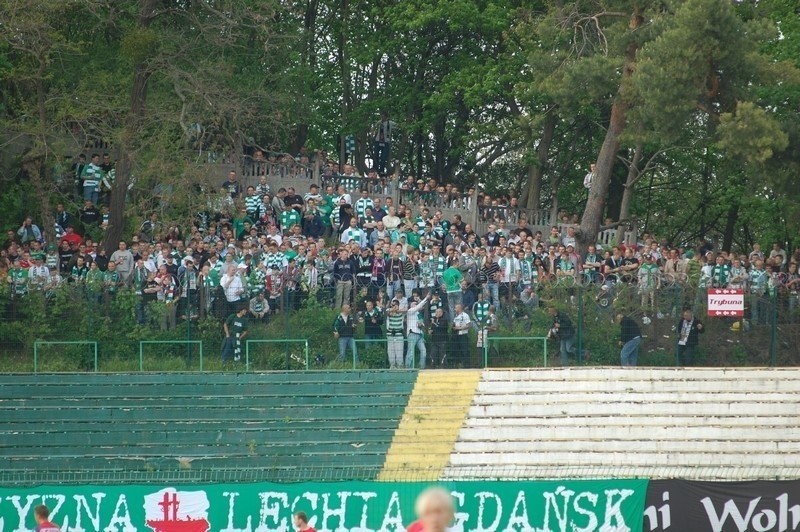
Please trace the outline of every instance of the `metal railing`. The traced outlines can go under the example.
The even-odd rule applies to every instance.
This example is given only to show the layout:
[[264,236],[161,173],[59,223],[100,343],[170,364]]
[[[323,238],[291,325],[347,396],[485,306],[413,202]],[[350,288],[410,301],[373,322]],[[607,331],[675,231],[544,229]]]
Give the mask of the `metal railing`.
[[250,346],[253,344],[285,344],[285,348],[286,364],[288,368],[290,364],[289,361],[292,356],[289,352],[288,348],[288,344],[293,343],[299,343],[303,345],[304,359],[304,365],[305,369],[309,369],[309,343],[308,339],[245,339],[245,371],[250,371],[251,363],[251,350]]
[[33,372],[38,374],[39,364],[39,351],[42,346],[51,345],[91,345],[93,352],[93,371],[98,372],[98,342],[81,340],[75,341],[44,341],[36,340],[33,345]]
[[186,365],[189,366],[191,362],[191,352],[190,345],[199,345],[199,371],[204,372],[203,358],[204,360],[204,352],[203,341],[199,340],[181,339],[179,340],[145,340],[139,341],[139,371],[144,372],[144,346],[147,345],[183,344],[187,344],[186,359]]
[[[501,344],[505,342],[513,341],[517,342],[522,341],[531,341],[542,342],[542,353],[543,367],[548,367],[548,338],[545,336],[505,336],[487,336],[483,343],[484,368],[488,368],[492,367],[489,362],[490,353],[494,351],[499,354],[499,350],[496,344]],[[528,354],[534,354],[531,350]]]
[[[780,288],[764,294],[746,292],[743,317],[707,315],[705,290],[664,278],[658,289],[645,293],[636,284],[624,282],[607,284],[599,277],[593,281],[577,277],[538,279],[523,301],[520,292],[523,285],[507,287],[470,284],[461,292],[462,301],[476,326],[463,344],[453,343],[446,293],[440,297],[448,327],[439,343],[431,330],[433,312],[429,306],[423,310],[428,354],[439,348],[450,367],[499,367],[552,365],[552,353],[560,348],[558,341],[547,341],[544,356],[539,355],[553,320],[546,309],[553,306],[572,322],[575,335],[568,363],[586,365],[619,365],[620,326],[613,321],[618,313],[629,316],[639,325],[643,338],[639,358],[639,365],[770,366],[800,366],[800,297],[795,290]],[[155,302],[140,307],[139,296],[122,287],[115,296],[97,299],[79,286],[66,284],[53,293],[36,291],[0,301],[9,310],[0,321],[1,372],[53,371],[176,371],[197,369],[197,359],[185,356],[202,349],[202,371],[236,369],[236,365],[223,367],[220,356],[209,357],[207,346],[221,345],[227,311],[215,303],[197,313],[190,310],[178,317],[177,327],[167,329],[161,316],[167,311],[163,303]],[[339,310],[333,308],[336,288],[328,274],[320,273],[321,285],[311,292],[297,291],[275,295],[275,301],[292,301],[292,305],[275,305],[268,321],[252,320],[245,350],[244,369],[293,369],[337,367],[338,345],[330,329]],[[383,321],[378,339],[368,348],[363,325],[358,323],[355,338],[359,359],[350,368],[384,368],[389,366]],[[473,304],[480,297],[496,306],[499,329],[489,337],[489,344],[506,344],[514,349],[498,348],[498,353],[477,345],[477,333],[483,326]],[[678,320],[688,308],[705,327],[691,356],[680,358]],[[365,300],[383,296],[380,308],[388,308],[387,286],[361,286],[357,284],[344,298],[354,306],[354,316],[363,314]],[[166,346],[145,365],[147,345]],[[259,353],[255,367],[253,347],[260,343],[273,346]],[[46,365],[41,361],[45,347],[49,350]],[[457,345],[466,345],[465,353],[456,353]],[[165,347],[183,344],[187,350]],[[190,299],[187,308],[197,304]]]

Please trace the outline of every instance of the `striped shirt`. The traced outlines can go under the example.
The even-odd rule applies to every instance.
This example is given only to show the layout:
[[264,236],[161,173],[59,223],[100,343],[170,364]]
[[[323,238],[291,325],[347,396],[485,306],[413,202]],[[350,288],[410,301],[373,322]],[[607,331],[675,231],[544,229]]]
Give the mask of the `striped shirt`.
[[93,163],[90,163],[85,166],[81,177],[83,181],[83,186],[86,188],[92,188],[98,191],[103,175],[103,173],[101,168]]
[[482,269],[484,271],[489,283],[497,282],[497,273],[500,272],[500,267],[496,261],[492,260],[487,260]]
[[403,336],[404,320],[404,315],[398,312],[397,314],[387,314],[386,321],[386,328],[387,336],[391,336],[394,337],[399,336]]
[[279,219],[281,228],[284,233],[288,233],[292,226],[300,224],[300,216],[297,211],[292,209],[281,211]]
[[437,278],[441,277],[446,269],[446,261],[445,257],[441,256],[435,257],[432,256],[429,260],[432,264],[432,268]]
[[365,247],[366,243],[366,236],[363,230],[356,228],[349,228],[342,233],[341,240],[342,243],[346,244],[352,241],[354,241],[359,244],[360,247]]
[[477,321],[480,323],[483,323],[485,318],[488,314],[488,310],[490,305],[488,301],[476,301],[473,306],[473,312]]
[[245,196],[245,207],[248,215],[255,217],[259,217],[259,211],[262,204],[262,198],[256,194]]
[[368,208],[374,210],[374,201],[370,198],[359,198],[355,203],[355,207],[356,213],[359,219],[362,220],[366,217],[366,211]]
[[264,263],[267,269],[275,268],[281,270],[288,265],[288,261],[285,255],[281,251],[276,253],[266,253],[264,257]]

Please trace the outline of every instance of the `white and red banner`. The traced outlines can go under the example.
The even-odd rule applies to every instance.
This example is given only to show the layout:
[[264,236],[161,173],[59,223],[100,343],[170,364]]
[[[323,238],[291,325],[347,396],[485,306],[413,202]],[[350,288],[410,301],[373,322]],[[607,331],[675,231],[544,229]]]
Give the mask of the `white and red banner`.
[[712,288],[708,290],[707,300],[708,302],[708,316],[713,317],[744,317],[744,289],[716,289]]

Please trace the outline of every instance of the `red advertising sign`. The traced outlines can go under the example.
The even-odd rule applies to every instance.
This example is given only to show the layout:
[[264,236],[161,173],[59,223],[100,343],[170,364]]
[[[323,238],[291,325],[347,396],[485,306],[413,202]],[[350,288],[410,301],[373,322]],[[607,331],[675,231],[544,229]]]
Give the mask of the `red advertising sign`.
[[708,316],[713,317],[744,317],[744,289],[713,289],[708,289]]

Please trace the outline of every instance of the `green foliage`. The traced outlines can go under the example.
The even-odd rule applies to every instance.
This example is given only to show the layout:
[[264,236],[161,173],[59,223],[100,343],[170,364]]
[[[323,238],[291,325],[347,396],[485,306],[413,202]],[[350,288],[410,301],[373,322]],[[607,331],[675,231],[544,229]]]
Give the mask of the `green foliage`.
[[723,113],[720,117],[720,125],[718,130],[719,138],[718,145],[731,156],[748,163],[763,163],[773,156],[773,152],[785,149],[788,145],[788,136],[775,118],[751,102],[739,102],[734,113]]
[[[764,179],[765,197],[781,199],[781,220],[770,223],[761,201],[742,204],[732,233],[738,247],[775,233],[772,224],[787,225],[790,236],[800,228],[797,196],[800,161],[800,23],[792,0],[733,2],[727,0],[518,2],[471,0],[278,3],[273,0],[171,3],[168,9],[156,9],[144,28],[141,17],[142,0],[19,0],[0,9],[0,25],[19,30],[0,33],[0,141],[4,174],[18,176],[23,154],[43,156],[42,182],[23,181],[0,199],[0,227],[14,227],[22,214],[21,198],[36,194],[37,204],[64,199],[65,188],[49,179],[52,166],[70,167],[64,156],[77,154],[91,138],[102,137],[131,157],[135,185],[124,208],[129,219],[161,208],[152,190],[158,185],[172,187],[167,214],[183,225],[190,221],[200,201],[177,191],[218,180],[199,176],[195,164],[202,153],[227,153],[253,143],[268,149],[324,148],[335,154],[340,133],[356,135],[358,163],[369,153],[371,127],[383,109],[398,123],[393,150],[402,174],[429,175],[466,186],[478,178],[490,193],[520,193],[531,175],[541,177],[542,207],[560,206],[579,213],[587,200],[580,180],[600,150],[613,100],[619,95],[631,106],[619,156],[629,160],[626,148],[645,142],[645,159],[654,156],[633,197],[632,211],[650,231],[674,241],[727,238],[725,213],[755,179]],[[132,121],[131,99],[136,63],[147,70],[143,115]],[[610,217],[619,211],[624,164],[620,158],[613,170],[615,182],[606,202]],[[620,87],[625,50],[632,42],[640,47],[630,84]],[[538,150],[545,116],[558,116],[551,145],[540,162]],[[631,31],[630,19],[636,13],[644,22]],[[139,224],[130,219],[123,234]],[[759,223],[741,224],[745,216]]]
[[148,28],[135,27],[128,30],[122,39],[120,45],[120,54],[128,60],[132,64],[142,63],[152,58],[157,54],[159,46],[159,36],[155,30]]

